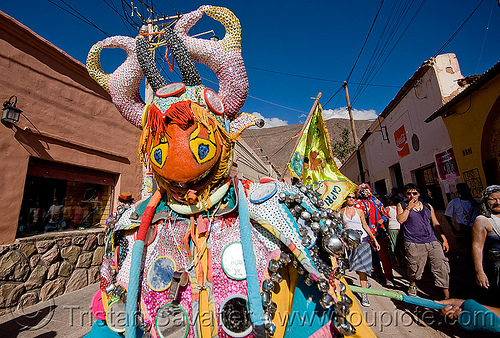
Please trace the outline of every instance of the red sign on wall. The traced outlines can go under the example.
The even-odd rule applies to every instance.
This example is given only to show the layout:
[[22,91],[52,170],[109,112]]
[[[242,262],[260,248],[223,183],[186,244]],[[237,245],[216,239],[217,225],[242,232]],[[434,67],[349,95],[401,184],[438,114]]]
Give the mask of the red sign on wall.
[[405,130],[404,125],[402,125],[399,129],[394,132],[395,141],[398,154],[400,159],[404,157],[410,153],[409,145],[407,141],[406,131]]

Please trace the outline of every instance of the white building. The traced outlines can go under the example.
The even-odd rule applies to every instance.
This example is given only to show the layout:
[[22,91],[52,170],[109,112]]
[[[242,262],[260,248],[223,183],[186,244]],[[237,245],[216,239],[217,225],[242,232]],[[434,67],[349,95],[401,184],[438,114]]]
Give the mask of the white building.
[[[460,179],[456,166],[447,130],[442,119],[436,119],[430,123],[423,122],[427,117],[463,90],[456,81],[462,78],[456,55],[450,53],[434,57],[424,62],[399,91],[396,96],[373,123],[361,139],[360,150],[365,181],[370,184],[376,193],[383,195],[391,191],[392,186],[401,188],[408,183],[417,183],[422,190],[422,195],[428,194],[435,208],[443,208],[450,195],[446,196]],[[358,184],[362,182],[355,152],[341,167],[342,173]]]

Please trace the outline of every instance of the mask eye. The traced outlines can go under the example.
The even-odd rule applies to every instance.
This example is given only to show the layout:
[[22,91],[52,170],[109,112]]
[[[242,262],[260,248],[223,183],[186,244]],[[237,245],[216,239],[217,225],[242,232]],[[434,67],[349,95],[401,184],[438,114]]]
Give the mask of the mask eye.
[[156,91],[156,96],[161,97],[165,97],[178,96],[185,92],[186,87],[184,83],[173,83],[162,87]]
[[169,145],[167,140],[165,136],[161,136],[159,140],[159,144],[155,146],[151,147],[150,158],[151,164],[157,166],[158,168],[162,168],[165,165],[168,152]]
[[204,89],[203,94],[205,101],[212,112],[218,115],[222,115],[224,111],[224,106],[221,99],[215,91],[209,88],[205,88],[207,89]]
[[196,160],[200,164],[202,164],[209,161],[215,157],[217,149],[217,146],[214,133],[211,126],[209,132],[209,139],[204,139],[199,137],[200,128],[200,124],[197,124],[197,128],[193,132],[190,137],[190,149]]

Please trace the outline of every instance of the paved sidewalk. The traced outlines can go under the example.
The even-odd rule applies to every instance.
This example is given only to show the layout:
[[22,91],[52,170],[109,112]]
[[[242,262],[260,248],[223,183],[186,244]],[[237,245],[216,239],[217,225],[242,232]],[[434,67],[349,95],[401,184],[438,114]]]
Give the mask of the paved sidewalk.
[[57,337],[78,338],[82,337],[89,332],[94,320],[90,310],[90,302],[94,294],[99,288],[99,283],[96,283],[74,292],[68,293],[54,299],[40,303],[28,308],[5,315],[0,317],[0,337],[18,338],[48,338]]
[[[90,327],[95,320],[91,315],[90,304],[92,297],[99,287],[98,283],[82,289],[33,306],[26,309],[5,315],[0,317],[0,337],[25,338],[48,338],[57,337],[80,338],[90,331]],[[452,337],[475,338],[479,336],[483,338],[494,337],[483,332],[468,332],[456,326],[445,323],[443,318],[438,315],[436,311],[428,310],[383,297],[369,296],[371,307],[360,307],[367,322],[378,337],[418,337],[433,338]],[[472,298],[487,304],[492,301],[485,295],[481,295],[475,285],[472,267],[460,257],[454,256],[450,258],[451,272],[451,297]],[[442,296],[433,285],[431,276],[428,272],[418,284],[419,290],[418,296],[430,299],[438,299]],[[387,290],[406,293],[408,285],[405,269],[395,268],[395,287]],[[355,272],[347,272],[346,277],[348,284],[359,285],[359,280]],[[373,289],[386,289],[375,280],[370,278]]]

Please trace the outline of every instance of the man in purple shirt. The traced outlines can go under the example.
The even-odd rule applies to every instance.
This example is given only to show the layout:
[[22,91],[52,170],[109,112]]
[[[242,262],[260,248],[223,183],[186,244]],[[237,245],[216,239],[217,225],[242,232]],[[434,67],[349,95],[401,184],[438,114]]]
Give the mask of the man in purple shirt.
[[[403,234],[408,270],[408,276],[410,283],[408,295],[413,296],[417,296],[416,280],[421,279],[427,260],[429,260],[434,280],[435,285],[443,290],[444,298],[449,299],[449,263],[447,257],[445,257],[444,252],[448,252],[449,246],[446,238],[436,217],[434,210],[432,206],[419,200],[420,193],[418,187],[414,184],[407,184],[405,187],[405,195],[409,202],[400,202],[397,207],[397,219],[401,226]],[[436,233],[441,238],[442,244],[437,240]]]

